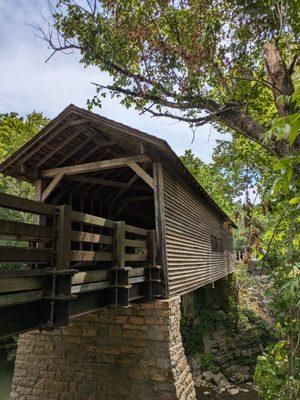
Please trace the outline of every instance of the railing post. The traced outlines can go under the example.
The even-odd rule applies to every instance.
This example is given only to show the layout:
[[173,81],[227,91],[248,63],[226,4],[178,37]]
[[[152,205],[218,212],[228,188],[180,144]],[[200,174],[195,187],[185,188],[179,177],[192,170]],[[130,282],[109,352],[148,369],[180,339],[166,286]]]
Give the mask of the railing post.
[[115,222],[114,235],[114,266],[111,270],[112,303],[115,306],[129,307],[129,290],[131,286],[129,282],[129,271],[131,268],[125,266],[125,221],[119,221]]
[[161,270],[160,266],[157,266],[157,249],[156,234],[155,230],[149,230],[148,233],[147,243],[148,257],[148,265],[146,269],[147,294],[147,298],[160,297],[161,295],[161,281],[160,270]]
[[69,269],[70,265],[70,260],[71,242],[70,238],[71,232],[71,207],[67,205],[63,205],[58,207],[59,214],[58,219],[58,227],[56,249],[56,263],[55,268],[59,270],[64,270]]
[[48,325],[44,328],[49,329],[65,326],[69,324],[70,314],[70,302],[72,298],[71,292],[72,284],[72,275],[76,272],[70,269],[71,233],[71,208],[67,205],[64,205],[56,207],[54,221],[52,247],[52,276],[45,300],[48,300],[50,305],[50,315]]

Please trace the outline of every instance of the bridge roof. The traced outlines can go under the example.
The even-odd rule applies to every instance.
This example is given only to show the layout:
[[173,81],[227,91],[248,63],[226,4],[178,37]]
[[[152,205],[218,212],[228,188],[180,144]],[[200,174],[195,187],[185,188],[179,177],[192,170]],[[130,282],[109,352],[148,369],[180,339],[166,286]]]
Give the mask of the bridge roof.
[[96,156],[103,155],[103,147],[107,145],[107,159],[124,155],[139,154],[145,151],[154,161],[160,161],[171,173],[181,177],[216,213],[236,227],[234,223],[228,216],[208,194],[188,170],[166,141],[162,139],[78,107],[70,104],[55,118],[35,136],[0,165],[1,173],[32,182],[37,179],[38,170],[76,164],[81,159],[80,155],[90,154],[92,161],[100,159]]

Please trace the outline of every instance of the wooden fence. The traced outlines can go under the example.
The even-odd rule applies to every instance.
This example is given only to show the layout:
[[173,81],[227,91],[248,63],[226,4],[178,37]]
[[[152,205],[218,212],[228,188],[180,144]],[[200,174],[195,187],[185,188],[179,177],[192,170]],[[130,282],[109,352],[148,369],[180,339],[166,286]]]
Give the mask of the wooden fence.
[[[69,205],[57,206],[0,193],[0,207],[23,212],[35,215],[35,223],[18,222],[15,217],[10,220],[0,220],[0,263],[2,267],[0,271],[0,338],[38,328],[52,329],[56,327],[69,325],[69,317],[96,310],[105,305],[129,306],[130,301],[143,297],[160,296],[160,268],[156,263],[156,242],[154,230],[147,230],[127,224],[123,221],[114,221],[72,210]],[[21,264],[17,270],[14,264]]]

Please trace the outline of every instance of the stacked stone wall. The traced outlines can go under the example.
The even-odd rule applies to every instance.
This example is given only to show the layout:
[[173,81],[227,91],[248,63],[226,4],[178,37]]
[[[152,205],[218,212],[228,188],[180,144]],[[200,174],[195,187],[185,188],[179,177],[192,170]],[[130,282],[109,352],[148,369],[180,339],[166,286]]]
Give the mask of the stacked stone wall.
[[85,315],[73,321],[73,325],[61,330],[57,330],[52,333],[41,333],[37,332],[21,335],[19,343],[11,396],[11,400],[116,400],[195,400],[194,384],[184,351],[180,331],[180,297],[168,300],[133,304],[129,309],[115,309],[105,308],[97,312]]

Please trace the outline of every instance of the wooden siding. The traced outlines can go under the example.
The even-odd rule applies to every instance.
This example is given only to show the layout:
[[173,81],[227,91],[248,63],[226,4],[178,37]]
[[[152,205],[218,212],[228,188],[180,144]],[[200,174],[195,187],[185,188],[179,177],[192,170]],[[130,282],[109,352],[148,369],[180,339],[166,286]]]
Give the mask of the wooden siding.
[[[234,258],[232,246],[232,234],[224,225],[224,220],[203,203],[199,198],[184,182],[180,182],[169,175],[165,170],[163,173],[166,241],[169,291],[169,296],[180,295],[217,280],[229,274],[234,269]],[[211,234],[216,236],[222,239],[224,244],[224,253],[213,253],[211,250]]]

